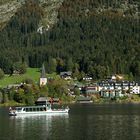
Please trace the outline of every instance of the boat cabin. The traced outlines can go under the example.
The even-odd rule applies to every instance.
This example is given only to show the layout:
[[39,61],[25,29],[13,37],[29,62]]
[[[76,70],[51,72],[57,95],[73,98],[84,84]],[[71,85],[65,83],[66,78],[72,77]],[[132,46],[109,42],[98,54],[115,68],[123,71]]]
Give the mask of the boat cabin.
[[43,111],[50,110],[51,109],[51,105],[49,104],[45,105],[47,106],[36,106],[22,107],[16,107],[16,111],[19,112],[34,112]]

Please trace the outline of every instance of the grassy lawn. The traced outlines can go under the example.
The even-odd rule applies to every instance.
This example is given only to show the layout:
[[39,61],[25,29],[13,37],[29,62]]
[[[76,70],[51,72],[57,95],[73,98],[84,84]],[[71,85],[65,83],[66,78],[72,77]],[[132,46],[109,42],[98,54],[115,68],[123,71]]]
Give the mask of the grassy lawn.
[[[1,88],[8,86],[6,85],[20,83],[24,80],[27,79],[31,79],[36,83],[40,82],[39,81],[40,76],[41,74],[39,70],[39,68],[27,68],[27,72],[25,74],[21,75],[12,75],[14,76],[5,75],[5,76],[4,78],[0,80],[0,88],[3,87]],[[47,78],[52,78],[56,79],[59,78],[59,75],[55,74],[57,73],[53,73],[51,74],[46,74]]]
[[20,83],[25,79],[29,78],[33,80],[34,82],[38,82],[40,77],[40,73],[38,68],[27,68],[27,72],[25,74],[21,75],[12,75],[14,76],[5,75],[5,77],[4,78],[0,80],[0,87],[5,87],[10,84]]

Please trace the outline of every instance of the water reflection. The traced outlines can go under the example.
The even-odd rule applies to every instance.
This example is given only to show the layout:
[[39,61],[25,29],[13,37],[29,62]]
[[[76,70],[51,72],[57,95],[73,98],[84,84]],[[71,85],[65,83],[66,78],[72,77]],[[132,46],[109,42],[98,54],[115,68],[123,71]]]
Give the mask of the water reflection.
[[60,117],[64,118],[68,118],[69,116],[69,114],[48,114],[46,115],[25,115],[15,116],[11,116],[8,118],[12,120],[19,119],[23,119],[21,120],[28,119],[38,119],[43,118],[47,120],[49,119],[56,118],[60,118],[58,117],[62,118]]
[[[67,114],[56,115],[50,114],[51,115],[31,116],[22,116],[10,117],[10,124],[14,131],[12,136],[15,138],[16,137],[18,137],[18,139],[24,139],[27,137],[31,137],[31,136],[35,138],[33,139],[47,138],[51,136],[60,126],[61,128],[63,124],[66,125],[68,125],[68,121],[69,115]],[[32,139],[34,138],[30,138]],[[20,138],[19,137],[20,135]]]
[[0,140],[5,140],[9,139],[18,140],[55,140],[112,140],[140,140],[139,132],[140,134],[140,105],[130,105],[132,104],[124,105],[91,105],[93,104],[87,105],[76,105],[71,106],[70,114],[64,115],[58,115],[32,116],[10,117],[5,113],[1,110],[4,114],[0,116]]
[[140,116],[138,115],[100,115],[95,117],[99,117],[94,120],[97,122],[98,122],[98,126],[93,125],[92,127],[96,128],[95,131],[95,136],[92,136],[101,139],[103,137],[105,138],[103,139],[115,140],[117,139],[122,140],[126,140],[124,139],[130,140],[128,139],[132,140],[139,139],[140,125]]

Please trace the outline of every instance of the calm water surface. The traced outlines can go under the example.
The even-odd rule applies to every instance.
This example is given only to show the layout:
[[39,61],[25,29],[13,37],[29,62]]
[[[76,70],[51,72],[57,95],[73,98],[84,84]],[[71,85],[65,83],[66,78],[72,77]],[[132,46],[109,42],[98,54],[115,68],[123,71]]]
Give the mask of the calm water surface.
[[69,115],[59,115],[55,116],[51,115],[47,116],[43,116],[13,117],[9,117],[7,113],[9,109],[0,107],[0,140],[140,140],[140,104],[125,104],[121,105],[115,104],[102,105],[86,104],[76,104],[74,105],[70,105],[70,111]]

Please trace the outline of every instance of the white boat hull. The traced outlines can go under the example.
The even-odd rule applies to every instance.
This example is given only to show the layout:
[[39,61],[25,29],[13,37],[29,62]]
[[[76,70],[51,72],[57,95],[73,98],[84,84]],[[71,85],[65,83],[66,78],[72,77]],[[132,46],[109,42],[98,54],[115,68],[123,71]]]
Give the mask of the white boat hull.
[[23,112],[25,111],[20,112],[14,111],[10,111],[9,114],[10,116],[14,116],[27,115],[43,115],[54,114],[52,115],[59,114],[68,114],[69,110],[70,109],[67,109],[63,110],[52,110],[42,111],[36,112],[38,111],[32,112]]

